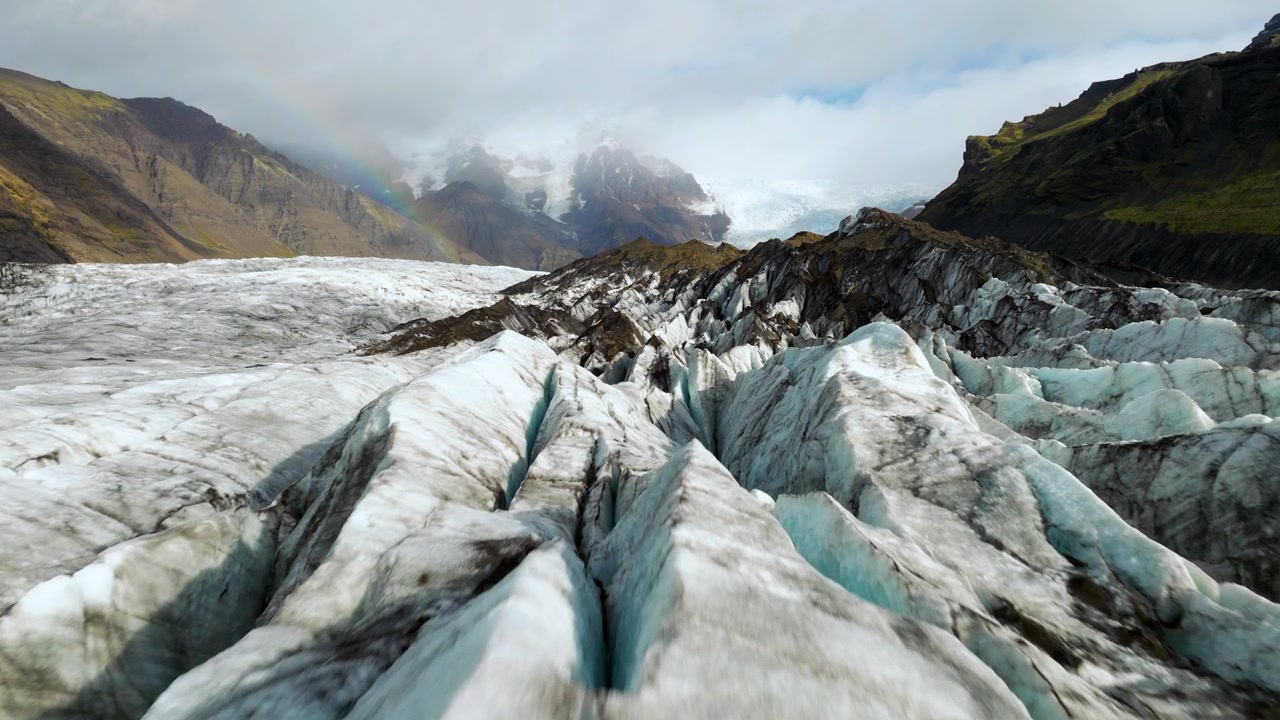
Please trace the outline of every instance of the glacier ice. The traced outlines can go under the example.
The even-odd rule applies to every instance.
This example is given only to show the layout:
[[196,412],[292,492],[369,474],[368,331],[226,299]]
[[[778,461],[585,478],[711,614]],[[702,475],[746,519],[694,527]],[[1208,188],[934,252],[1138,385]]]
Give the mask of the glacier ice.
[[[944,632],[864,602],[835,585],[797,555],[779,524],[696,440],[675,453],[664,467],[630,482],[643,485],[605,541],[591,554],[591,569],[605,586],[606,624],[611,634],[612,685],[619,692],[603,699],[604,717],[665,717],[677,713],[742,717],[829,716],[835,708],[857,707],[859,716],[870,718],[929,717],[1026,717],[1024,708],[991,671]],[[724,682],[725,656],[735,658],[730,672],[748,682]],[[917,691],[921,677],[930,677],[929,692]]]
[[53,283],[8,300],[0,314],[0,440],[0,510],[6,522],[0,566],[0,716],[19,718],[278,718],[792,716],[894,718],[1248,718],[1280,713],[1280,588],[1275,585],[1278,295],[1186,285],[1125,289],[1080,268],[987,241],[968,241],[869,210],[823,241],[762,244],[748,253],[696,248],[593,260],[543,276],[507,269],[348,259],[217,261],[178,266],[57,268]]
[[480,267],[461,275],[447,265],[311,258],[296,260],[209,261],[177,266],[79,266],[54,268],[52,283],[6,299],[0,324],[0,407],[18,412],[0,412],[0,514],[7,532],[0,554],[0,715],[26,718],[57,707],[69,716],[138,717],[175,678],[232,644],[255,625],[267,602],[281,537],[280,518],[247,508],[255,489],[292,484],[305,475],[362,406],[436,362],[425,358],[395,363],[350,355],[361,342],[422,314],[443,316],[493,299],[495,290],[530,273]]

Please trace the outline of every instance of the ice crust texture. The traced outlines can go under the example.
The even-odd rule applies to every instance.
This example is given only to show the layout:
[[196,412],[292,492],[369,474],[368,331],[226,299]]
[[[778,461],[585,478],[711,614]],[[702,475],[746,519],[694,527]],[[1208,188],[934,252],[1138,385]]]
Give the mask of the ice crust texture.
[[[811,271],[824,248],[762,247],[735,262],[678,273],[643,263],[538,276],[518,270],[358,259],[211,261],[178,266],[74,266],[6,301],[0,328],[0,716],[8,718],[655,718],[676,717],[1041,718],[1253,718],[1280,714],[1280,616],[1275,555],[1279,297],[1187,286],[1138,290],[1049,275],[968,247],[909,236],[865,241],[893,219],[869,214],[822,243],[872,245],[889,294],[864,284],[861,309],[819,307],[854,290],[825,293]],[[357,350],[408,320],[404,335],[459,327],[440,321],[484,306],[497,332],[402,355]],[[561,320],[528,327],[531,306]]]

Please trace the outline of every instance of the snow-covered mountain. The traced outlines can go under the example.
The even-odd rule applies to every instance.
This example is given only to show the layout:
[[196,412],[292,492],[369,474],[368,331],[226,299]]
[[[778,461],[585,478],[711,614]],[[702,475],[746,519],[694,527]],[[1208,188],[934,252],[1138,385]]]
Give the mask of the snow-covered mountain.
[[716,207],[693,176],[665,159],[639,156],[615,142],[605,142],[560,159],[500,156],[479,144],[455,143],[419,158],[417,169],[411,178],[420,191],[411,213],[492,262],[545,270],[645,237],[664,246],[695,240],[721,242],[731,220]]
[[[606,167],[610,174],[634,179],[638,167],[653,175],[640,185],[651,188],[656,178],[675,179],[673,196],[661,198],[660,208],[686,208],[695,215],[710,218],[722,213],[727,230],[714,225],[698,234],[703,240],[726,241],[743,248],[769,238],[786,238],[803,231],[830,232],[855,208],[874,205],[896,213],[933,195],[929,188],[910,186],[858,187],[835,180],[764,180],[736,177],[694,176],[667,159],[641,154],[634,155],[614,139],[606,138],[597,145],[571,145],[546,153],[505,153],[490,149],[478,140],[456,141],[420,154],[404,179],[422,194],[442,191],[451,182],[469,180],[512,208],[558,220],[585,204],[592,195],[603,197],[618,196],[607,187],[580,189],[583,166]],[[650,238],[666,245],[664,237]]]
[[807,234],[742,251],[729,245],[635,243],[544,275],[506,269],[365,260],[214,261],[178,266],[74,266],[12,293],[0,316],[0,408],[0,534],[0,714],[6,717],[289,718],[520,717],[1261,718],[1280,711],[1280,613],[1275,548],[1280,442],[1280,294],[1180,286],[1128,288],[1070,262],[868,211],[825,238]]

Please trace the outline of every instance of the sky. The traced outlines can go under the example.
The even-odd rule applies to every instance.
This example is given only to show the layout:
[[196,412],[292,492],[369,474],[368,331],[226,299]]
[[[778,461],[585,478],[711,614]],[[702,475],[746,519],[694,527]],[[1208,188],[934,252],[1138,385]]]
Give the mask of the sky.
[[852,187],[909,186],[938,191],[956,177],[967,135],[995,133],[1001,124],[1073,99],[1093,81],[1118,77],[1141,66],[1242,48],[1278,9],[1269,0],[839,0],[495,0],[451,3],[416,0],[5,0],[5,22],[0,25],[0,65],[122,97],[171,96],[206,110],[226,124],[267,141],[339,150],[379,143],[403,158],[456,137],[480,139],[501,153],[551,153],[608,135],[639,151],[668,157],[698,176],[757,182],[812,180]]

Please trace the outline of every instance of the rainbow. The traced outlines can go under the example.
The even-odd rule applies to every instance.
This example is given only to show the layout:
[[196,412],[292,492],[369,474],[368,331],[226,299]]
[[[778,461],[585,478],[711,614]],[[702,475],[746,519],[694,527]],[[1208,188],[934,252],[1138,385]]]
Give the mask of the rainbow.
[[[235,55],[245,71],[239,76],[251,79],[258,88],[269,95],[283,99],[292,110],[291,114],[304,124],[303,130],[310,136],[319,139],[362,175],[374,178],[382,176],[382,171],[366,159],[370,154],[365,150],[373,145],[366,137],[339,119],[320,93],[306,91],[295,79],[287,77],[247,45],[237,43],[239,52]],[[414,223],[423,230],[427,240],[431,243],[432,254],[453,261],[460,260],[458,248],[466,245],[463,238],[455,238],[434,218],[426,216],[398,198],[373,198]]]

